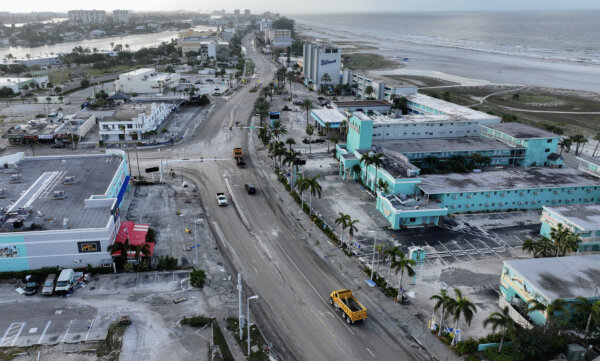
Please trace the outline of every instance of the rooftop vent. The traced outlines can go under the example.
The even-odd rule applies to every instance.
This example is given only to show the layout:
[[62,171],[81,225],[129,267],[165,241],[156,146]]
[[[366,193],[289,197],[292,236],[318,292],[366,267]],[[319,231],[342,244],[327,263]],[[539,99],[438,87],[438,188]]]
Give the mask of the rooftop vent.
[[63,228],[65,229],[69,229],[69,220],[68,218],[64,218],[63,221]]
[[73,176],[68,176],[64,178],[63,184],[67,185],[71,185],[75,184],[75,177]]
[[66,164],[67,162],[68,161],[64,159],[60,162],[63,164]]
[[60,190],[62,191],[54,191],[52,195],[52,199],[55,200],[60,200],[64,199],[65,195],[64,191]]
[[21,174],[13,174],[15,175],[11,175],[11,178],[9,183],[13,184],[20,183],[22,178]]
[[0,188],[0,198],[6,198],[7,194],[5,189],[4,188]]

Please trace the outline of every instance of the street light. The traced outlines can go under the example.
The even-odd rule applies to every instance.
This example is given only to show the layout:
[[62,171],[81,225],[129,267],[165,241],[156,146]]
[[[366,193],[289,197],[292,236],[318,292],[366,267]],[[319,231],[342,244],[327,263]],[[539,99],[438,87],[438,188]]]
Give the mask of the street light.
[[257,295],[253,295],[255,296],[248,297],[247,300],[247,355],[249,358],[250,354],[250,325],[249,306],[250,300],[257,299],[260,297]]
[[377,242],[377,232],[375,231],[368,231],[375,234],[375,239],[373,247],[372,267],[371,275],[371,279],[372,281],[374,276],[375,262],[375,254]]
[[195,252],[195,259],[194,266],[197,267],[198,267],[198,246],[199,246],[197,238],[197,222],[200,221],[204,221],[201,219],[196,219],[194,222],[194,234]]

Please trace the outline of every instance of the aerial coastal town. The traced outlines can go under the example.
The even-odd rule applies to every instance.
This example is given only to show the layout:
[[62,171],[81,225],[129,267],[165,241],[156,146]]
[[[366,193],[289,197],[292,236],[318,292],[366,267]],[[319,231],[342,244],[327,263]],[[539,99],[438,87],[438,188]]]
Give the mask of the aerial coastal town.
[[600,116],[599,93],[504,82],[485,82],[435,71],[411,72],[422,60],[408,56],[384,57],[370,44],[307,30],[308,25],[277,13],[235,9],[204,12],[146,12],[118,9],[28,13],[0,12],[0,305],[0,355],[2,360],[495,360],[600,360],[600,132],[593,120]]

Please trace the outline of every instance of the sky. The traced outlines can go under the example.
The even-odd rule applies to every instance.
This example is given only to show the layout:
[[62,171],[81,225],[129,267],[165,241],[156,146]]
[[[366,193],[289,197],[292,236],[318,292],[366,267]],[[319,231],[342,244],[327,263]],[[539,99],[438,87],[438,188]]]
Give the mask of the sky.
[[148,11],[171,10],[206,11],[211,10],[224,9],[230,12],[234,9],[249,9],[253,12],[271,11],[286,14],[302,13],[347,12],[366,12],[431,11],[469,11],[546,10],[569,9],[600,9],[600,0],[594,0],[372,0],[368,1],[360,0],[308,0],[296,1],[274,0],[223,0],[219,1],[177,0],[130,0],[126,2],[119,0],[105,0],[101,2],[92,2],[86,3],[79,0],[28,0],[26,4],[16,1],[2,1],[0,11],[20,12],[39,11],[66,11],[72,9],[89,9],[93,8],[109,10],[124,8],[131,10],[144,10]]

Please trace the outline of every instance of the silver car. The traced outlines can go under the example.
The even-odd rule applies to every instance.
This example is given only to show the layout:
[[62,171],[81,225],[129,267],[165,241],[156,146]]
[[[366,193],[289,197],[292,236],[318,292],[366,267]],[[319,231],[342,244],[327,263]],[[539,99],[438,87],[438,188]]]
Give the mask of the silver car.
[[55,283],[56,279],[56,274],[49,274],[46,279],[43,285],[42,294],[43,295],[52,295],[54,292]]

